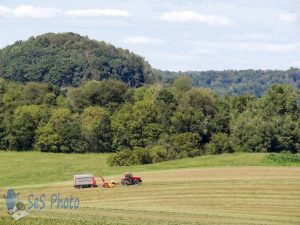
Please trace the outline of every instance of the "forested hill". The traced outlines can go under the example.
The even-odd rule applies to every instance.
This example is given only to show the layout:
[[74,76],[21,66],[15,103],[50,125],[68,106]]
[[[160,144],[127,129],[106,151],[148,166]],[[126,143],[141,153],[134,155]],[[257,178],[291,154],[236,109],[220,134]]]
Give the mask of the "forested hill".
[[56,85],[60,87],[71,86],[77,87],[89,80],[105,80],[110,78],[120,80],[132,87],[138,87],[148,83],[152,83],[160,78],[162,84],[171,84],[178,76],[187,75],[191,77],[193,81],[193,86],[200,87],[207,87],[218,93],[239,94],[251,93],[257,96],[262,96],[272,84],[283,83],[296,87],[300,90],[300,69],[294,68],[287,70],[250,70],[198,71],[176,72],[157,70],[152,70],[151,66],[143,57],[124,49],[118,48],[104,42],[93,40],[75,33],[47,33],[36,37],[32,37],[25,41],[19,41],[0,50],[0,77],[10,81],[29,82],[44,82]]
[[34,81],[51,83],[60,86],[78,86],[85,81],[90,79],[101,80],[111,78],[121,80],[131,86],[141,86],[151,78],[151,67],[142,57],[123,49],[117,48],[104,42],[97,41],[72,33],[47,33],[39,36],[30,38],[26,41],[18,41],[11,45],[0,50],[0,76],[8,80],[25,82]]
[[239,70],[209,71],[203,71],[173,72],[167,71],[155,70],[154,73],[161,77],[162,82],[166,84],[170,83],[179,76],[186,75],[191,77],[193,81],[193,85],[197,87],[206,87],[211,89],[219,93],[236,94],[240,95],[247,93],[251,93],[257,96],[262,96],[266,91],[272,84],[281,83],[289,84],[300,89],[300,69],[295,68],[291,68],[288,70]]

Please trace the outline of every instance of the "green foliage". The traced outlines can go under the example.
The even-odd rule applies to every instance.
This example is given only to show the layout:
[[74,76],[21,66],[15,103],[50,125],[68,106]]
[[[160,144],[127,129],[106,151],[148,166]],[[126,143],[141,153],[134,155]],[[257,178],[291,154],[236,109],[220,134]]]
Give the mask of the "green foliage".
[[167,149],[163,146],[154,146],[148,149],[148,150],[150,154],[152,164],[153,163],[157,163],[165,161],[169,159],[168,156],[168,154]]
[[268,160],[273,161],[279,163],[300,163],[300,154],[283,153],[280,154],[276,153],[271,153],[265,158]]
[[169,159],[168,151],[166,147],[162,146],[154,146],[150,147],[144,148],[139,147],[135,147],[133,150],[125,149],[121,150],[116,153],[112,154],[108,157],[108,161],[107,161],[110,166],[125,166],[142,164],[146,164],[157,163],[165,161]]
[[147,82],[155,82],[156,79],[152,74],[150,65],[142,57],[123,49],[117,48],[104,42],[97,41],[72,33],[47,33],[36,37],[32,37],[25,41],[21,41],[0,50],[0,75],[9,80],[25,82],[31,81],[46,82],[60,86],[78,86],[88,80],[102,80],[111,78],[120,80],[131,86],[139,86]]
[[46,108],[41,106],[35,105],[31,105],[27,106],[25,105],[17,107],[12,118],[12,120],[7,129],[8,130],[8,134],[5,139],[10,149],[25,150],[31,149],[34,142],[35,136],[35,131],[43,120],[46,120],[47,114]]
[[75,152],[84,152],[86,148],[85,144],[82,139],[80,129],[80,124],[77,118],[73,115],[69,109],[59,108],[52,111],[49,121],[45,126],[41,126],[37,131],[37,141],[36,146],[38,150],[43,151],[66,152],[64,153]]
[[180,76],[173,81],[172,85],[172,89],[174,93],[178,96],[180,96],[185,92],[189,91],[192,87],[192,79],[190,77],[186,76]]
[[161,125],[157,123],[157,114],[154,102],[150,99],[143,99],[145,100],[138,101],[133,104],[124,104],[122,108],[113,115],[112,120],[112,126],[114,133],[114,145],[119,147],[127,147],[131,148],[136,147],[144,147],[149,144],[157,140],[161,132]]
[[283,70],[234,70],[212,71],[214,70],[206,71],[201,71],[173,72],[168,71],[154,70],[153,72],[156,76],[160,78],[163,84],[172,84],[173,80],[181,76],[187,76],[191,78],[195,87],[204,87],[209,88],[221,94],[225,93],[228,94],[234,94],[241,95],[252,94],[259,97],[263,95],[273,84],[288,84],[299,89],[300,89],[300,68],[291,68],[285,71]]
[[200,143],[201,139],[198,133],[187,132],[183,132],[185,133],[182,133],[171,135],[170,140],[170,147],[169,151],[172,156],[172,158],[176,158],[193,157],[201,154],[200,147]]
[[119,151],[116,153],[112,154],[108,157],[108,161],[107,161],[110,166],[126,166],[139,164],[137,156],[132,150],[126,149],[122,149],[124,150]]
[[208,154],[215,154],[232,153],[234,150],[231,141],[228,135],[224,133],[215,133],[212,137],[211,141],[205,146],[205,153]]
[[97,81],[93,80],[88,82],[80,88],[72,89],[69,91],[69,95],[70,101],[72,106],[75,111],[79,111],[90,105],[97,105],[113,109],[117,107],[125,101],[125,95],[127,91],[127,86],[122,82],[117,80],[113,80],[109,79],[104,81]]
[[26,84],[23,91],[23,95],[25,103],[30,104],[41,104],[46,102],[50,100],[50,96],[46,95],[48,94],[48,88],[46,84],[42,84],[30,82]]
[[108,152],[112,151],[112,132],[111,127],[110,116],[108,112],[103,108],[90,106],[90,107],[84,109],[82,115],[82,133],[83,137],[87,144],[87,151],[94,152]]
[[249,152],[289,152],[296,153],[300,151],[300,118],[299,91],[288,85],[275,85],[259,99],[249,94],[243,96],[231,95],[218,95],[206,88],[192,88],[187,78],[178,78],[171,87],[165,87],[160,84],[147,85],[139,88],[130,88],[119,80],[110,79],[99,81],[88,81],[79,87],[65,88],[59,88],[54,85],[47,85],[34,82],[23,84],[0,80],[0,148],[20,151],[35,149],[39,151],[48,152],[82,153],[89,152],[117,152],[110,157],[110,165],[150,164],[168,160],[201,155],[229,153],[238,151]]

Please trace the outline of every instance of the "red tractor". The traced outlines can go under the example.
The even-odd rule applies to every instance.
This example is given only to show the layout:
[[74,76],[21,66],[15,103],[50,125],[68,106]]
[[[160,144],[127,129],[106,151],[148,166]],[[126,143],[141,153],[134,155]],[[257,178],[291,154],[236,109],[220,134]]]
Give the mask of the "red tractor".
[[142,182],[141,178],[137,176],[133,176],[133,175],[129,173],[125,173],[121,180],[121,184],[124,185],[138,185]]

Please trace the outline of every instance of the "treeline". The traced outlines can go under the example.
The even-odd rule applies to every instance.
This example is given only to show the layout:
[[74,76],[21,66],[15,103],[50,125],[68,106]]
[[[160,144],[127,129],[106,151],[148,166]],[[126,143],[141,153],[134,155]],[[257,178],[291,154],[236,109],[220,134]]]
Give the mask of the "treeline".
[[101,41],[92,40],[87,37],[78,34],[70,33],[48,33],[34,37],[30,37],[27,41],[18,41],[0,50],[0,77],[7,80],[25,83],[30,82],[41,82],[55,85],[61,87],[78,87],[90,80],[99,80],[116,79],[122,81],[131,87],[138,87],[148,84],[152,84],[160,80],[163,85],[170,85],[177,77],[185,75],[189,76],[193,82],[193,86],[197,87],[208,88],[219,94],[236,94],[241,95],[250,93],[258,97],[262,96],[273,84],[288,84],[299,89],[300,87],[300,69],[294,68],[287,70],[250,70],[198,71],[176,72],[164,71],[152,69],[149,63],[142,57],[127,50],[119,48]]
[[139,88],[132,88],[119,80],[90,81],[77,88],[60,89],[56,86],[37,83],[21,84],[0,80],[0,147],[4,150],[8,149],[18,151],[33,150],[48,152],[80,153],[91,152],[117,152],[109,157],[109,164],[114,165],[124,165],[153,163],[173,159],[209,154],[218,154],[241,151],[250,152],[279,152],[286,151],[295,153],[300,151],[300,111],[299,91],[295,88],[288,85],[275,85],[270,88],[265,95],[259,98],[249,94],[241,95],[217,95],[208,89],[192,87],[192,80],[187,77],[179,77],[169,86],[165,87],[160,84],[147,85]]
[[212,90],[221,94],[236,94],[240,95],[248,93],[254,94],[254,95],[259,97],[263,95],[273,84],[288,84],[299,89],[300,89],[300,69],[296,68],[291,68],[288,70],[239,70],[209,71],[198,71],[176,72],[164,71],[158,70],[154,70],[153,73],[160,77],[163,84],[170,84],[175,79],[180,76],[184,75],[188,75],[193,81],[193,85],[196,87],[203,87],[212,89]]
[[140,86],[152,80],[151,67],[142,57],[129,51],[118,48],[104,42],[89,39],[88,37],[84,37],[74,33],[48,33],[35,37],[31,37],[26,41],[18,41],[11,45],[0,50],[0,75],[7,80],[23,82],[28,82],[32,81],[50,83],[59,86],[78,86],[88,80],[101,80],[110,78],[121,80],[131,86]]

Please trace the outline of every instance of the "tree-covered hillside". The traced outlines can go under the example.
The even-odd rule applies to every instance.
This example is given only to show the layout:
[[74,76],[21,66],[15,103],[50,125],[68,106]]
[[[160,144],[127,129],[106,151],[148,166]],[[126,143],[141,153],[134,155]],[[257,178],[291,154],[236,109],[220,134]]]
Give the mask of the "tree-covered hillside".
[[72,33],[47,33],[36,37],[32,37],[25,41],[19,41],[0,50],[0,76],[8,80],[25,82],[32,81],[45,82],[55,84],[59,86],[77,86],[89,79],[100,80],[111,78],[121,80],[131,86],[140,86],[151,79],[151,67],[142,57],[123,49],[117,48],[104,42],[97,41]]
[[117,48],[109,44],[84,37],[74,33],[47,33],[36,37],[32,37],[25,41],[18,41],[11,45],[0,50],[0,77],[10,81],[31,82],[42,82],[54,84],[60,87],[71,86],[79,86],[89,80],[117,79],[122,81],[132,87],[142,86],[146,83],[152,83],[156,81],[160,78],[163,84],[171,84],[178,76],[187,75],[191,77],[193,81],[193,86],[209,88],[218,93],[235,94],[242,95],[240,94],[251,93],[257,96],[262,96],[268,88],[277,83],[284,83],[295,87],[300,88],[300,69],[292,68],[286,71],[282,70],[235,70],[213,71],[197,71],[175,72],[156,70],[152,70],[148,62],[142,57],[133,53],[128,50]]
[[219,93],[234,94],[242,94],[249,93],[253,94],[257,96],[262,96],[266,91],[269,88],[274,84],[282,83],[291,85],[300,89],[300,69],[295,68],[291,68],[288,70],[251,70],[253,69],[245,70],[204,71],[201,72],[199,71],[175,72],[156,70],[155,69],[154,73],[161,77],[162,82],[166,84],[170,83],[179,76],[186,75],[191,77],[193,81],[193,85],[197,87],[204,87],[209,88]]

